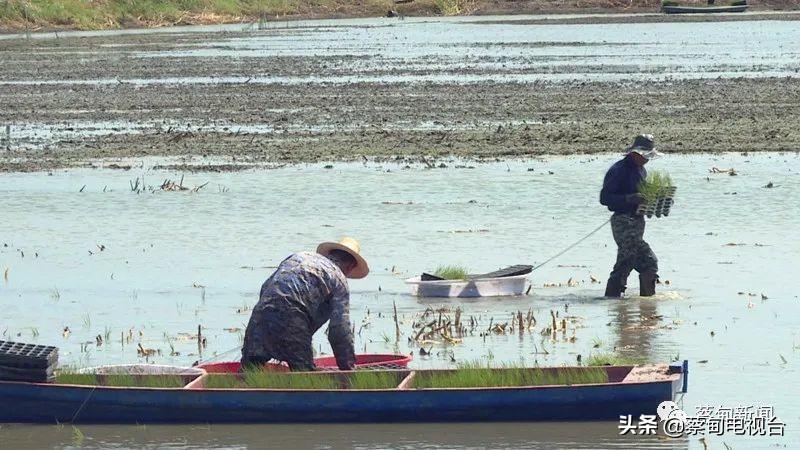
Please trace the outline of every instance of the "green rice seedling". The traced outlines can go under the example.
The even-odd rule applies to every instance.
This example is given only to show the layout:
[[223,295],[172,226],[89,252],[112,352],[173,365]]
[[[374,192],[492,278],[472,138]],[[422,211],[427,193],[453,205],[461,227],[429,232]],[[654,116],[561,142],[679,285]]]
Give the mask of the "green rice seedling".
[[650,204],[655,202],[659,196],[666,195],[669,191],[674,186],[669,175],[661,171],[654,171],[648,174],[647,178],[638,184],[638,192],[643,195],[647,204]]
[[319,390],[334,390],[343,388],[340,382],[337,378],[326,374],[306,373],[290,373],[255,370],[244,372],[243,376],[245,384],[248,388],[275,389]]
[[454,265],[450,266],[438,266],[434,272],[435,276],[448,280],[465,280],[468,276],[468,272],[466,268],[462,266],[457,266]]
[[597,368],[562,368],[547,370],[536,368],[522,368],[510,366],[498,369],[488,368],[476,368],[474,364],[467,367],[449,371],[417,372],[414,382],[415,388],[465,388],[564,385],[604,383],[608,381],[608,376],[605,370]]
[[58,372],[55,377],[55,381],[57,384],[78,385],[88,385],[95,386],[100,384],[95,374],[86,374],[78,373],[69,370]]
[[602,354],[592,355],[587,358],[585,362],[587,366],[629,366],[642,364],[647,362],[646,358],[628,357],[623,356],[611,353],[600,353]]
[[186,384],[182,376],[174,375],[166,375],[138,376],[126,374],[102,375],[83,373],[77,373],[71,370],[65,370],[56,374],[55,381],[59,384],[65,384],[91,386],[130,387],[165,388],[181,388]]
[[401,380],[397,372],[375,371],[364,370],[362,371],[357,371],[349,376],[349,385],[351,389],[393,389],[397,387]]
[[107,375],[100,377],[101,381],[104,386],[115,387],[130,387],[137,386],[137,380],[135,376],[126,374],[115,374],[113,375]]
[[243,381],[235,374],[210,374],[204,379],[203,384],[204,388],[213,389],[238,389],[247,387]]

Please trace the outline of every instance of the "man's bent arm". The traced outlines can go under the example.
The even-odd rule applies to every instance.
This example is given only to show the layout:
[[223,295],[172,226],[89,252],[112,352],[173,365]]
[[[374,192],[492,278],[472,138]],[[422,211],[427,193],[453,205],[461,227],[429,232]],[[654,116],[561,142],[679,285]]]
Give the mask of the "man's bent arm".
[[328,338],[335,356],[337,364],[340,370],[353,370],[355,367],[355,359],[354,340],[351,323],[349,317],[349,293],[335,295],[331,300],[331,316],[328,331]]

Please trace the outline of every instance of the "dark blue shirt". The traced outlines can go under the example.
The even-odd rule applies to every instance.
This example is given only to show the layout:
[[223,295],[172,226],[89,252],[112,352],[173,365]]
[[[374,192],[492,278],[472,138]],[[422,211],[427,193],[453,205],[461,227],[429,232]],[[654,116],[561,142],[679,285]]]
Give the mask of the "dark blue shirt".
[[636,211],[638,205],[626,202],[625,196],[631,194],[638,192],[638,186],[640,182],[646,178],[646,171],[643,167],[636,165],[630,156],[626,155],[623,159],[617,162],[610,167],[605,176],[603,185],[600,195],[600,203],[608,207],[609,210],[614,212],[632,214]]

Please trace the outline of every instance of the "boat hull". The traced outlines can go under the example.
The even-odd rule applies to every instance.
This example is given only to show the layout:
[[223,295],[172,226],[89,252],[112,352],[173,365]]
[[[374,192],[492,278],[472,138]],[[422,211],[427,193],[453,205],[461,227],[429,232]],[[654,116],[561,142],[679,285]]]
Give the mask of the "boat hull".
[[619,420],[619,415],[655,414],[659,402],[672,399],[685,388],[681,373],[660,381],[635,383],[627,382],[571,386],[545,386],[514,388],[371,390],[304,391],[245,389],[171,389],[97,387],[11,382],[0,382],[0,403],[11,407],[0,408],[0,423],[306,423],[527,421],[584,421]]
[[739,5],[735,6],[702,7],[680,6],[663,6],[662,11],[667,14],[691,14],[714,13],[731,13],[744,12],[748,7],[748,5]]

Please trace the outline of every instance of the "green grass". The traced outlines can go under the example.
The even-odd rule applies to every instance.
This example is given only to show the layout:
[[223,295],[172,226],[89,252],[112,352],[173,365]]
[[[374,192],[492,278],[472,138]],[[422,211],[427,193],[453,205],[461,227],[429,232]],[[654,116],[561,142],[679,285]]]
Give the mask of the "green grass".
[[661,171],[654,171],[649,173],[646,179],[641,182],[638,187],[638,192],[644,196],[646,203],[653,203],[658,197],[666,194],[674,185],[669,175]]
[[646,358],[627,357],[610,353],[600,353],[602,354],[593,355],[587,358],[585,362],[586,366],[624,366],[639,365],[647,362]]
[[441,266],[437,267],[433,274],[438,277],[448,280],[465,280],[468,276],[468,272],[466,268],[462,266],[457,266],[454,265],[450,266]]
[[127,387],[168,388],[183,388],[185,384],[183,377],[175,375],[142,376],[126,375],[110,375],[100,376],[93,374],[85,374],[70,372],[61,372],[56,375],[56,383],[61,384],[84,385],[92,386]]
[[508,367],[496,369],[481,366],[475,363],[460,366],[457,370],[447,371],[423,371],[417,372],[413,382],[414,388],[467,388],[490,387],[528,386],[585,384],[602,383],[608,382],[608,376],[605,370],[597,368],[563,368],[548,370],[533,368]]

